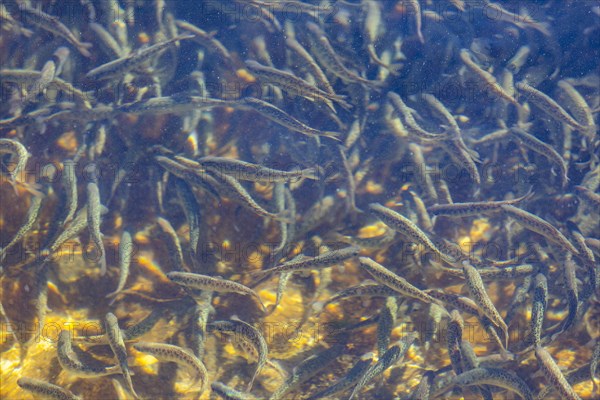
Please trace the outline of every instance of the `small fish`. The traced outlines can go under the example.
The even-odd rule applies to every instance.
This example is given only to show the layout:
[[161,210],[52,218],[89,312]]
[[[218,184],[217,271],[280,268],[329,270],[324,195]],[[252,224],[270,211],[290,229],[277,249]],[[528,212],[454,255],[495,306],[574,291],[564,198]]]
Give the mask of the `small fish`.
[[512,127],[510,132],[517,137],[520,143],[531,150],[547,158],[554,165],[558,167],[563,187],[565,187],[569,180],[567,166],[564,160],[557,151],[549,145],[543,142],[527,132],[523,129],[516,127]]
[[294,272],[325,268],[342,263],[342,262],[355,257],[359,254],[360,248],[353,246],[340,249],[329,251],[314,257],[303,257],[299,259],[286,262],[275,267],[260,271],[256,271],[254,275],[258,277],[262,277],[274,273]]
[[18,386],[27,391],[28,391],[37,396],[41,396],[48,399],[59,400],[82,400],[82,398],[74,394],[70,391],[66,389],[48,382],[32,378],[22,377],[17,380]]
[[497,81],[493,75],[483,69],[474,62],[468,49],[461,49],[460,54],[461,59],[467,68],[479,82],[482,88],[490,91],[501,99],[506,101],[514,105],[518,108],[522,107],[514,98],[511,94],[506,91]]
[[179,239],[177,233],[171,224],[168,220],[161,217],[157,217],[157,223],[166,237],[166,244],[172,263],[174,271],[183,271],[184,263],[183,253]]
[[588,204],[589,204],[591,208],[596,210],[600,210],[600,195],[587,188],[583,186],[574,186],[574,190],[578,197],[580,198]]
[[355,286],[344,289],[338,292],[333,296],[329,298],[326,302],[322,304],[321,309],[324,309],[328,304],[339,301],[339,300],[352,297],[380,297],[399,296],[398,292],[387,286],[373,283],[367,283]]
[[581,400],[572,387],[568,382],[558,366],[548,351],[539,345],[535,346],[535,354],[540,368],[549,384],[553,386],[556,391],[560,394],[563,399],[572,400]]
[[517,221],[518,223],[526,228],[543,236],[549,241],[559,245],[565,250],[570,252],[575,255],[579,254],[577,250],[559,230],[546,221],[539,217],[526,211],[513,206],[514,205],[502,205],[501,208],[506,214]]
[[[286,38],[286,45],[295,52],[297,56],[301,58],[305,63],[304,67],[308,69],[318,84],[323,90],[331,95],[335,95],[334,89],[323,71],[308,51],[297,41],[291,37]],[[333,107],[328,99],[330,109]]]
[[[530,275],[537,271],[538,267],[531,264],[523,264],[521,265],[511,266],[500,268],[496,267],[478,268],[477,269],[483,281],[512,280]],[[465,277],[460,269],[447,268],[442,268],[444,272],[451,276],[460,277]]]
[[359,259],[361,267],[366,271],[378,282],[385,285],[403,295],[412,298],[428,303],[441,304],[441,302],[432,297],[425,292],[417,288],[401,277],[392,272],[380,264],[367,257],[360,257]]
[[0,262],[2,262],[8,251],[29,233],[33,229],[34,225],[38,219],[45,195],[33,195],[30,201],[30,205],[26,215],[25,220],[10,242],[4,247],[0,249]]
[[425,233],[412,222],[408,219],[400,214],[392,210],[377,203],[372,203],[368,207],[375,216],[391,228],[424,247],[436,255],[441,260],[446,261],[450,261],[449,257],[441,252],[433,243]]
[[456,375],[460,375],[463,371],[463,356],[460,348],[464,327],[464,321],[457,310],[452,310],[450,314],[450,320],[448,323],[446,335],[446,343],[451,364]]
[[586,127],[586,131],[581,132],[593,141],[597,133],[597,127],[590,107],[585,99],[570,83],[565,80],[561,80],[556,84],[560,92],[559,97],[564,100],[565,104],[569,110],[574,115],[576,120],[582,125]]
[[217,394],[225,400],[257,400],[257,397],[256,397],[250,393],[246,393],[238,391],[230,387],[219,381],[216,381],[211,383],[212,392]]
[[90,29],[94,32],[98,40],[101,47],[108,56],[112,59],[120,58],[126,55],[123,50],[119,44],[115,39],[103,26],[99,24],[91,21],[88,25]]
[[115,315],[111,313],[107,313],[105,317],[104,325],[109,345],[118,362],[129,391],[137,400],[138,396],[133,387],[129,366],[127,361],[128,355],[125,346],[123,335],[121,329],[119,328],[118,321]]
[[77,209],[78,203],[77,175],[76,172],[76,162],[73,160],[63,160],[62,183],[66,196],[66,214],[62,224],[63,227],[72,220]]
[[376,363],[371,365],[365,372],[354,388],[348,399],[349,400],[353,398],[363,389],[366,384],[374,378],[379,375],[402,359],[409,348],[417,338],[417,333],[411,332],[391,346],[379,359]]
[[23,4],[18,7],[20,12],[25,18],[26,22],[59,36],[63,38],[77,49],[84,57],[92,57],[88,49],[93,45],[90,43],[80,42],[68,28],[63,24],[56,17],[43,12],[43,11],[31,8]]
[[506,68],[514,74],[517,74],[523,66],[526,63],[531,52],[531,46],[525,45],[520,47],[510,60],[508,62]]
[[480,367],[462,373],[454,378],[451,386],[473,386],[488,385],[501,387],[517,394],[522,398],[526,400],[533,400],[534,398],[530,389],[523,380],[511,372],[498,368]]
[[87,205],[87,221],[91,239],[94,243],[99,254],[99,259],[101,271],[101,275],[105,274],[107,269],[106,260],[106,254],[102,238],[103,236],[100,230],[101,220],[101,210],[100,195],[97,183],[93,182],[89,182],[87,186],[87,196],[88,200]]
[[212,277],[193,273],[179,272],[167,272],[167,277],[174,282],[180,285],[191,289],[204,290],[221,293],[227,293],[231,292],[243,295],[247,295],[251,296],[257,300],[265,312],[266,310],[261,299],[255,291],[239,283],[219,277]]
[[181,20],[176,20],[175,23],[177,27],[194,35],[191,40],[199,44],[211,52],[219,56],[220,59],[225,62],[228,67],[235,68],[235,63],[228,49],[218,40],[213,36],[215,35],[206,32],[200,28],[188,22]]
[[407,106],[399,95],[390,91],[387,96],[391,104],[398,114],[402,115],[408,128],[408,132],[420,139],[434,141],[444,140],[448,138],[448,136],[444,134],[435,134],[427,131],[420,127],[414,118],[413,113],[416,112]]
[[345,391],[357,383],[360,378],[364,375],[366,371],[371,365],[374,357],[373,353],[364,354],[347,373],[329,387],[311,396],[306,400],[315,400],[323,398],[327,399],[336,394]]
[[597,338],[596,341],[593,352],[589,370],[591,380],[592,380],[594,392],[598,392],[598,386],[596,377],[596,373],[600,359],[600,339]]
[[465,277],[467,286],[472,298],[481,310],[483,314],[489,318],[494,324],[502,330],[505,340],[505,348],[508,347],[508,329],[504,321],[489,297],[486,291],[481,277],[478,271],[467,261],[462,261],[462,267]]
[[40,72],[40,77],[30,87],[26,97],[22,101],[23,105],[33,100],[47,89],[52,82],[62,71],[63,66],[71,52],[65,47],[59,47],[54,53],[50,60],[45,63]]
[[340,241],[351,244],[358,247],[365,249],[379,249],[385,247],[393,242],[395,237],[395,231],[391,230],[387,230],[385,233],[379,236],[364,238],[353,236],[339,235],[335,235]]
[[337,140],[340,135],[338,132],[330,132],[317,130],[301,122],[275,106],[269,103],[259,99],[251,97],[246,97],[234,103],[241,108],[251,109],[274,122],[291,130],[310,137],[317,137],[322,136]]
[[195,36],[188,34],[184,34],[174,38],[158,43],[126,56],[101,65],[89,71],[86,75],[87,79],[103,80],[115,77],[121,75],[138,67],[145,62],[158,55],[172,46],[176,45],[179,41],[193,38]]
[[546,278],[543,274],[539,273],[535,276],[534,284],[531,317],[531,332],[534,346],[540,345],[541,335],[547,307],[548,293],[548,286]]
[[435,215],[441,215],[453,217],[458,217],[475,216],[483,214],[498,212],[502,211],[501,206],[506,204],[515,205],[531,197],[534,194],[531,192],[516,199],[497,201],[473,202],[446,204],[436,205],[426,208],[429,212]]
[[244,340],[253,346],[256,352],[258,361],[256,369],[247,387],[246,391],[251,391],[254,382],[259,373],[267,362],[268,348],[267,343],[261,332],[251,325],[241,320],[232,318],[231,320],[225,321],[214,321],[207,325],[209,332],[215,331],[224,332],[234,332],[236,340]]
[[336,344],[331,347],[308,357],[294,367],[290,375],[283,384],[281,384],[269,398],[269,400],[279,400],[284,399],[287,394],[302,383],[314,376],[320,371],[324,369],[332,362],[344,352],[345,345]]
[[337,102],[345,108],[351,108],[351,105],[344,101],[344,96],[333,95],[314,86],[302,79],[288,72],[279,70],[271,67],[265,66],[253,60],[245,60],[246,66],[250,72],[258,77],[264,83],[276,85],[288,93],[306,98],[312,101],[318,101],[325,102],[329,100]]
[[422,33],[422,15],[419,0],[406,0],[407,13],[414,16],[415,28],[418,39],[423,44],[426,42]]
[[427,370],[423,375],[421,381],[416,389],[413,393],[412,400],[429,400],[431,393],[431,388],[433,384],[436,375],[435,371]]
[[195,262],[197,254],[198,245],[200,238],[200,226],[201,214],[200,207],[193,192],[187,184],[187,183],[181,180],[176,180],[176,190],[178,199],[183,210],[189,227],[189,237],[190,253],[193,261]]
[[169,114],[185,114],[196,111],[218,107],[223,107],[230,106],[232,103],[224,100],[210,98],[202,96],[193,96],[177,94],[178,95],[155,97],[130,103],[124,104],[116,108],[116,112],[138,115],[150,114],[154,115]]
[[[283,182],[305,178],[315,180],[319,179],[317,168],[309,168],[300,170],[286,171],[273,169],[240,160],[229,158],[208,156],[197,159],[199,165],[214,172],[227,174],[239,180],[243,180],[257,182],[267,182],[272,183]],[[181,158],[176,157],[175,159],[181,162]]]
[[388,347],[393,329],[396,325],[396,320],[398,309],[397,301],[395,297],[388,297],[384,306],[380,311],[378,320],[376,336],[376,344],[378,355],[383,355]]
[[289,222],[288,213],[285,211],[280,214],[275,214],[266,210],[256,202],[242,185],[238,181],[238,180],[231,176],[223,174],[212,174],[210,175],[218,185],[217,190],[224,193],[228,197],[242,206],[260,216],[277,220],[281,220]]
[[57,352],[59,362],[63,369],[76,376],[85,377],[96,377],[117,374],[121,374],[121,369],[119,365],[112,366],[98,365],[87,365],[82,363],[77,356],[72,347],[71,335],[69,331],[63,330],[59,333]]
[[586,126],[582,125],[578,122],[570,115],[555,101],[547,95],[524,82],[520,82],[516,84],[517,89],[526,95],[525,99],[532,102],[534,104],[541,110],[549,116],[557,121],[562,122],[575,129],[585,132],[587,131]]
[[319,26],[309,21],[306,25],[311,41],[311,48],[314,54],[317,58],[331,73],[348,83],[361,83],[373,88],[377,88],[382,84],[379,82],[366,79],[347,69],[341,62],[324,33]]
[[[470,342],[466,340],[462,340],[460,344],[460,351],[462,358],[464,372],[465,371],[471,370],[479,367],[479,360]],[[477,388],[483,399],[484,400],[493,400],[493,396],[491,391],[489,387],[485,385]]]
[[129,275],[129,270],[132,256],[134,248],[133,247],[133,241],[131,235],[128,231],[124,231],[121,237],[118,250],[119,258],[119,279],[118,284],[116,290],[106,295],[107,298],[114,297],[120,293],[123,289],[126,283],[127,279]]
[[146,342],[138,342],[133,345],[134,349],[141,352],[150,354],[155,357],[160,361],[169,362],[173,362],[189,370],[195,375],[191,386],[195,386],[200,382],[199,391],[201,394],[205,389],[208,383],[208,373],[203,363],[196,357],[188,351],[180,347],[169,344]]
[[21,174],[24,170],[26,166],[28,160],[31,155],[27,150],[23,144],[16,140],[3,138],[0,141],[0,154],[12,154],[15,161],[10,164],[15,166],[9,173],[10,179],[13,184],[17,182],[23,181]]

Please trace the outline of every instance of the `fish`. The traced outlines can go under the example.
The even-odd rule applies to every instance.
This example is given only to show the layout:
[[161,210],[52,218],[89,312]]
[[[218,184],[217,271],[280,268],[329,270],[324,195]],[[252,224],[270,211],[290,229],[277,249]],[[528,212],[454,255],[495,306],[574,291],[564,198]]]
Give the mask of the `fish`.
[[521,106],[514,97],[501,86],[493,75],[483,69],[474,62],[468,49],[460,49],[460,58],[467,68],[478,81],[481,87],[489,91],[501,99],[514,105],[519,109]]
[[206,32],[195,25],[183,20],[176,20],[175,23],[177,27],[194,35],[191,40],[199,44],[211,52],[219,56],[219,57],[228,67],[233,68],[235,67],[235,63],[228,49],[218,40],[213,35]]
[[127,359],[128,355],[125,346],[123,335],[118,323],[118,321],[115,315],[111,313],[107,313],[104,322],[105,330],[108,340],[109,345],[118,362],[119,366],[124,377],[129,391],[136,399],[139,398],[133,387],[130,370]]
[[131,235],[128,231],[124,231],[121,237],[119,244],[118,252],[119,256],[119,278],[116,290],[106,295],[107,298],[114,297],[120,293],[123,290],[129,275],[129,271],[131,260],[134,250],[133,245],[133,241]]
[[66,201],[66,214],[61,225],[64,227],[72,220],[76,212],[78,204],[77,173],[76,175],[76,162],[73,160],[63,160],[62,183],[65,191]]
[[370,365],[356,385],[348,399],[351,400],[363,389],[366,384],[374,378],[379,375],[402,359],[410,347],[417,338],[417,334],[414,332],[410,332],[405,336],[390,347],[379,359],[375,364]]
[[565,161],[556,150],[555,150],[549,145],[543,142],[519,127],[512,127],[510,132],[517,137],[520,143],[531,150],[547,158],[553,165],[557,166],[560,172],[560,177],[562,182],[562,186],[565,187],[569,180],[567,167]]
[[43,195],[33,195],[31,198],[29,207],[23,223],[9,243],[1,249],[0,247],[0,262],[2,262],[10,249],[18,243],[30,232],[31,232],[35,224],[39,217],[41,208],[44,203],[43,201],[46,197]]
[[169,344],[149,342],[138,342],[133,345],[134,349],[141,352],[150,354],[155,357],[160,361],[167,362],[173,362],[185,368],[194,374],[193,380],[190,387],[197,387],[199,393],[203,393],[208,385],[208,373],[203,363],[189,351],[177,346]]
[[323,398],[329,398],[338,393],[345,391],[357,383],[360,378],[364,375],[366,371],[372,364],[374,355],[371,353],[367,353],[362,356],[346,374],[330,386],[327,388],[317,393],[310,396],[307,400],[315,400]]
[[414,118],[413,114],[415,111],[409,108],[398,94],[390,91],[387,95],[387,97],[393,107],[403,118],[408,128],[408,132],[418,138],[425,140],[438,141],[447,139],[449,135],[431,133],[420,127]]
[[423,45],[425,41],[422,31],[422,15],[419,0],[407,0],[406,2],[407,12],[414,17],[415,28],[417,37]]
[[334,101],[348,109],[352,107],[344,100],[344,96],[335,95],[318,88],[291,73],[263,65],[254,60],[246,60],[245,64],[248,70],[259,78],[264,83],[276,85],[288,93],[306,98],[312,101],[317,101],[326,102],[326,100]]
[[22,377],[17,380],[17,385],[23,389],[33,394],[41,396],[45,398],[57,400],[81,400],[82,398],[74,394],[70,391],[64,388],[45,381],[27,377]]
[[574,400],[580,400],[580,398],[568,382],[549,352],[543,347],[539,345],[536,345],[535,350],[535,355],[539,366],[549,384],[560,394],[563,399]]
[[310,72],[316,81],[319,86],[327,93],[331,95],[335,95],[334,89],[323,71],[317,63],[309,52],[294,38],[288,37],[286,40],[286,46],[295,51],[296,55],[300,58],[306,63],[305,66]]
[[245,109],[249,109],[254,111],[266,118],[295,132],[297,132],[310,137],[327,137],[337,141],[339,140],[340,133],[337,132],[323,131],[313,128],[296,119],[274,105],[260,99],[252,97],[246,97],[235,102],[234,106]]
[[202,96],[197,96],[177,94],[171,96],[153,97],[149,99],[137,101],[120,105],[116,107],[115,112],[137,115],[141,115],[150,114],[154,115],[169,114],[184,114],[199,110],[209,109],[216,107],[224,107],[231,106],[231,102],[224,100],[210,98]]
[[570,83],[565,80],[561,80],[556,84],[559,91],[559,99],[562,99],[565,105],[574,116],[574,119],[578,121],[581,125],[587,127],[582,133],[589,139],[593,141],[596,136],[598,129],[594,120],[592,111],[589,105],[585,99]]
[[19,11],[27,23],[34,25],[53,34],[61,37],[72,45],[84,56],[90,58],[91,54],[89,50],[93,45],[90,43],[84,42],[80,42],[70,30],[56,17],[41,11],[22,4],[19,7]]
[[215,321],[208,324],[207,327],[209,332],[219,331],[220,332],[234,332],[236,340],[243,340],[248,342],[255,350],[258,358],[256,370],[247,386],[246,390],[250,392],[255,381],[258,375],[267,362],[268,348],[267,343],[261,332],[251,325],[236,318],[229,320]]
[[170,280],[180,285],[191,289],[204,290],[221,293],[234,293],[251,296],[257,300],[263,310],[266,312],[266,309],[260,298],[256,292],[248,287],[236,282],[219,277],[213,277],[199,274],[183,272],[170,272],[166,274]]
[[26,96],[22,101],[24,105],[34,100],[37,96],[45,91],[49,87],[52,82],[62,71],[63,66],[71,52],[65,47],[59,47],[54,53],[50,60],[45,63],[40,72],[40,77],[31,86]]
[[31,155],[23,144],[18,141],[13,139],[1,138],[0,141],[0,154],[12,154],[15,161],[10,164],[15,166],[9,173],[10,180],[13,185],[17,182],[25,181],[21,175],[24,171]]
[[66,330],[62,330],[59,335],[57,348],[58,360],[62,368],[74,376],[85,377],[89,378],[117,374],[121,374],[121,369],[119,365],[109,366],[111,365],[97,365],[95,362],[94,365],[88,365],[81,362],[75,352],[73,351],[71,333]]
[[440,305],[444,305],[442,303],[425,292],[412,285],[405,279],[399,276],[373,260],[367,257],[359,257],[360,266],[374,278],[378,282],[389,287],[404,296],[416,299],[426,303],[431,303]]
[[450,314],[450,320],[448,323],[446,335],[446,343],[451,364],[456,375],[460,375],[464,371],[463,366],[463,357],[460,346],[462,339],[464,327],[464,321],[457,310],[452,310]]
[[473,386],[488,385],[500,387],[506,389],[515,393],[525,400],[533,400],[534,398],[531,390],[523,380],[510,371],[498,368],[480,367],[465,372],[453,378],[451,386]]
[[138,67],[147,61],[163,52],[180,41],[193,38],[195,36],[188,34],[183,34],[174,38],[163,41],[128,55],[98,66],[87,72],[86,78],[97,81],[109,79],[121,75]]
[[167,219],[158,216],[157,220],[157,224],[161,229],[166,239],[166,243],[172,263],[174,271],[183,271],[184,267],[184,262],[183,253],[180,241],[178,236],[175,230],[171,224]]
[[575,255],[578,255],[578,251],[568,239],[557,229],[549,223],[538,216],[516,207],[512,205],[505,204],[500,206],[505,213],[526,228],[543,236],[548,240],[556,244]]
[[587,131],[586,126],[582,125],[578,122],[570,115],[554,100],[544,93],[536,89],[523,81],[516,84],[516,88],[524,94],[525,99],[536,105],[537,107],[547,115],[559,122],[565,123],[566,124],[574,129],[581,130],[583,133]]
[[339,301],[339,300],[352,297],[380,297],[399,296],[398,292],[388,286],[374,283],[365,283],[359,285],[350,287],[339,291],[320,306],[321,310],[325,308],[328,304]]
[[271,268],[259,271],[255,271],[254,276],[260,278],[275,273],[296,272],[309,270],[326,268],[338,264],[355,257],[359,254],[360,248],[353,246],[340,249],[328,251],[315,257],[304,257],[294,260],[289,261]]
[[101,275],[105,274],[107,269],[106,258],[106,254],[103,242],[103,236],[100,230],[101,218],[101,207],[99,190],[96,182],[89,182],[87,186],[87,222],[91,240],[95,243],[96,249],[99,253],[98,258],[101,270]]
[[539,273],[536,276],[534,281],[531,318],[531,333],[534,347],[540,345],[541,335],[547,307],[548,295],[548,286],[546,278],[543,274]]
[[377,342],[376,344],[377,350],[379,355],[383,355],[388,348],[392,331],[396,324],[396,320],[398,309],[398,305],[395,297],[387,297],[385,305],[380,311],[379,316],[376,335]]
[[241,392],[230,387],[219,381],[211,382],[211,388],[212,392],[217,394],[225,400],[255,400],[258,398],[250,393]]
[[[319,177],[317,168],[308,168],[300,170],[285,171],[264,167],[264,166],[230,158],[207,156],[196,159],[199,166],[203,167],[213,172],[227,174],[239,180],[274,183],[285,182],[292,180],[298,180],[304,178],[318,181]],[[181,161],[181,158],[175,157],[176,160]]]
[[518,74],[521,69],[527,62],[530,54],[531,54],[531,47],[528,45],[524,45],[519,47],[513,56],[508,62],[506,68],[514,74]]
[[378,203],[373,203],[369,205],[370,211],[379,219],[391,228],[422,246],[438,257],[438,260],[442,260],[447,262],[451,262],[450,257],[440,251],[423,231],[407,218],[396,212]]
[[482,278],[477,270],[467,261],[462,261],[462,268],[465,276],[467,287],[471,296],[471,297],[481,310],[483,314],[489,318],[494,324],[502,330],[505,340],[505,348],[508,347],[508,341],[509,337],[508,332],[508,327],[489,297],[485,289]]
[[311,41],[311,49],[318,60],[323,66],[333,74],[348,83],[361,83],[366,85],[371,88],[376,88],[380,87],[381,83],[376,81],[372,81],[364,78],[349,70],[343,65],[326,36],[319,26],[311,22],[307,22],[306,25]]
[[483,214],[487,214],[497,212],[502,212],[501,206],[507,204],[512,205],[517,204],[530,198],[533,196],[533,191],[523,196],[510,200],[476,202],[444,204],[439,204],[428,207],[427,210],[434,215],[442,215],[452,217],[460,217],[475,216]]
[[273,392],[269,398],[269,400],[282,400],[289,392],[293,390],[302,383],[309,379],[325,368],[338,357],[342,354],[345,346],[339,343],[337,343],[331,347],[316,353],[310,356],[299,363],[293,368],[288,378]]
[[223,193],[228,197],[249,210],[260,216],[280,221],[290,222],[287,211],[284,211],[278,214],[271,213],[258,204],[238,181],[236,178],[225,174],[214,174],[210,174],[218,186],[216,190]]

